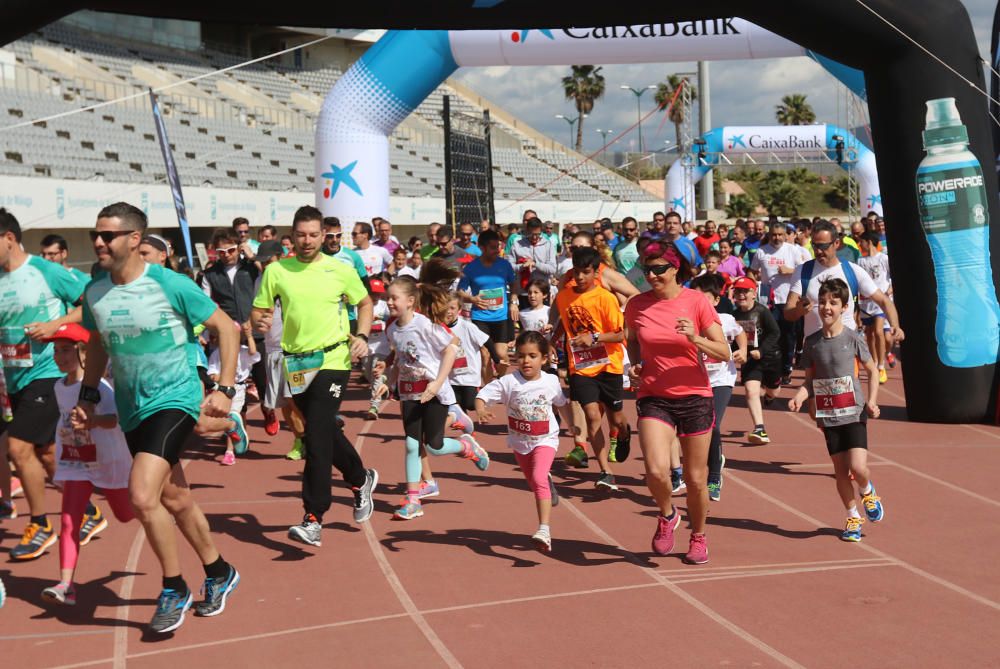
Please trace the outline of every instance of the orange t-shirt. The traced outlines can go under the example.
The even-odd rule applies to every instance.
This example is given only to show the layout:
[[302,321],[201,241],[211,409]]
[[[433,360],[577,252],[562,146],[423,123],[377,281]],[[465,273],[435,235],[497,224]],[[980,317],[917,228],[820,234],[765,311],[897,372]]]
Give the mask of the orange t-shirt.
[[567,286],[557,294],[556,303],[562,325],[567,334],[566,347],[570,373],[593,377],[602,372],[623,374],[624,347],[621,343],[599,343],[578,348],[569,344],[570,339],[581,334],[622,332],[624,321],[618,300],[611,292],[597,285],[586,293],[579,293]]

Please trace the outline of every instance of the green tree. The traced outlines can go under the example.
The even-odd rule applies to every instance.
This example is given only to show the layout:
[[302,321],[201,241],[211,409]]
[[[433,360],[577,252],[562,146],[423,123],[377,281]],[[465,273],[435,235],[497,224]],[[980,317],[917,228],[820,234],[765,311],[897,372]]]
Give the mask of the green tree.
[[744,194],[737,194],[730,197],[729,201],[725,206],[726,214],[728,218],[741,218],[745,219],[750,217],[754,210],[754,203],[748,195]]
[[[697,99],[697,90],[688,78],[672,74],[667,77],[666,81],[659,84],[654,97],[659,109],[665,109],[674,98],[675,94],[682,85],[688,87],[692,102]],[[686,108],[681,103],[681,95],[677,93],[677,98],[674,105],[669,110],[668,117],[675,127],[676,145],[678,151],[682,145],[681,127],[685,121]]]
[[755,167],[743,166],[732,172],[730,178],[744,186],[751,185],[755,186],[763,182],[764,178],[764,174],[759,168]]
[[848,178],[845,174],[836,179],[831,183],[830,188],[824,195],[824,201],[832,207],[841,210],[847,210],[849,206],[849,195]]
[[816,119],[816,115],[811,106],[806,101],[807,96],[802,94],[795,93],[783,97],[780,105],[776,105],[776,117],[779,124],[788,126],[791,125],[805,125],[814,123]]
[[799,185],[815,184],[820,182],[820,177],[814,172],[804,167],[799,167],[788,170],[786,173],[789,180],[793,183]]
[[768,213],[782,217],[797,216],[804,203],[804,197],[800,188],[780,174],[780,178],[769,178],[762,187],[760,193],[760,204],[767,209]]
[[563,77],[562,83],[566,99],[574,102],[579,118],[577,126],[576,151],[582,152],[584,116],[592,112],[595,102],[602,97],[605,91],[605,79],[601,73],[602,67],[590,65],[573,65],[569,76]]

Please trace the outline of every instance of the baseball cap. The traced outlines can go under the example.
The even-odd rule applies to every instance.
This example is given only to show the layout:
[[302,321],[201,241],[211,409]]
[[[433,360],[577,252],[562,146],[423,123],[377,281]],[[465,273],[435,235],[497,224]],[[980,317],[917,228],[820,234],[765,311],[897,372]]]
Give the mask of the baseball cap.
[[735,280],[732,284],[733,289],[744,289],[756,292],[757,284],[752,278],[744,276]]
[[53,335],[44,339],[44,341],[49,342],[59,340],[67,340],[82,343],[86,343],[89,341],[90,333],[87,329],[76,323],[68,323],[60,326]]
[[256,255],[262,258],[267,258],[269,259],[276,255],[284,255],[284,249],[278,240],[268,240],[267,241],[261,242],[257,250]]
[[370,279],[369,283],[372,293],[385,293],[385,286],[384,282],[380,279]]

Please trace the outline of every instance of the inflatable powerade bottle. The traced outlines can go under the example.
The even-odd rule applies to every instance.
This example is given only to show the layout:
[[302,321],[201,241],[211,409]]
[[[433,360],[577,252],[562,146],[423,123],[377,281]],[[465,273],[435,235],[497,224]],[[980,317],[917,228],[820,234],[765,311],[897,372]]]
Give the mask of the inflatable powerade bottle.
[[932,254],[937,290],[937,304],[935,330],[938,356],[944,365],[961,369],[996,364],[1000,345],[1000,312],[992,275],[989,246],[988,204],[981,165],[969,149],[967,129],[962,123],[953,97],[927,101],[926,123],[923,139],[926,156],[917,168],[916,181],[921,222]]

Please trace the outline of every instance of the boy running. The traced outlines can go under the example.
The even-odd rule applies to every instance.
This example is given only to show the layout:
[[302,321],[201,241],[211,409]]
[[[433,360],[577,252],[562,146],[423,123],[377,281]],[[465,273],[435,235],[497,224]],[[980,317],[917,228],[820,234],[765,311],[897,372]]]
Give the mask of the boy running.
[[770,404],[779,391],[781,383],[781,355],[778,341],[780,333],[779,327],[771,313],[765,306],[756,302],[757,283],[749,277],[742,277],[733,282],[733,300],[736,307],[734,318],[748,336],[747,360],[742,364],[741,379],[746,391],[747,403],[754,429],[747,434],[747,441],[752,444],[768,444],[770,440],[764,425],[762,405],[762,385],[764,389],[763,404]]

